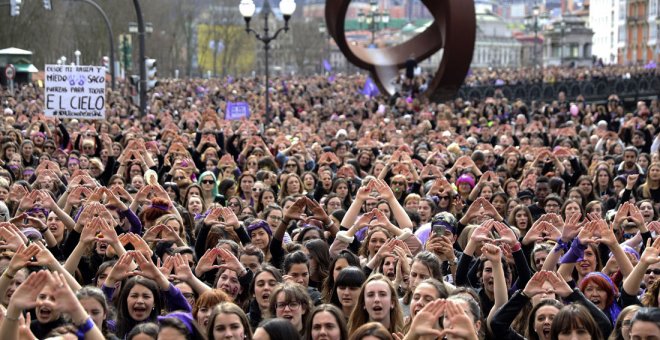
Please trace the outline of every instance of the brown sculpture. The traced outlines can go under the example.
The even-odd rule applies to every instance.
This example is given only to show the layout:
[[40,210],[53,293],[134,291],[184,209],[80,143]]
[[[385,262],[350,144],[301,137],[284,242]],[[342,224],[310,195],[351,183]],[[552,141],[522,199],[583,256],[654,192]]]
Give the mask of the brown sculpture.
[[329,33],[333,37],[339,48],[349,61],[358,67],[369,71],[383,93],[394,94],[394,86],[392,82],[398,75],[398,71],[404,67],[406,62],[412,55],[418,63],[443,48],[442,59],[438,69],[425,94],[432,100],[436,101],[450,99],[455,95],[462,84],[467,73],[472,59],[476,34],[476,24],[475,9],[473,0],[422,0],[434,18],[434,22],[422,33],[400,45],[383,48],[367,48],[360,46],[352,45],[347,42],[344,28],[346,15],[351,0],[327,0],[325,8],[326,21]]

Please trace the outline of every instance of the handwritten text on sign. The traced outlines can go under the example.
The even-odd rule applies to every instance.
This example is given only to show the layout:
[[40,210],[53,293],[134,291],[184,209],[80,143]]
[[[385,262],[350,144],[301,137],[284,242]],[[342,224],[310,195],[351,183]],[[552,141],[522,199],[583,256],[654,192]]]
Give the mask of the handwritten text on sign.
[[45,87],[46,103],[45,115],[49,117],[87,119],[105,119],[105,67],[88,66],[45,65]]

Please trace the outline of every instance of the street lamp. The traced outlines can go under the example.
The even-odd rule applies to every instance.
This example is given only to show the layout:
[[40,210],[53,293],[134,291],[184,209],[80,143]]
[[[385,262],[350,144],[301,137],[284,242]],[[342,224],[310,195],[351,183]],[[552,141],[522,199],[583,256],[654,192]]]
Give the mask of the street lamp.
[[560,62],[560,66],[563,65],[564,59],[564,55],[565,45],[564,47],[565,42],[565,38],[566,22],[565,22],[562,17],[562,21],[560,25],[561,33],[561,39]]
[[358,14],[358,22],[361,28],[364,23],[368,27],[371,33],[371,46],[374,46],[375,42],[375,36],[376,32],[379,28],[380,24],[383,24],[384,27],[387,27],[390,18],[389,13],[385,11],[381,12],[378,11],[378,4],[376,0],[372,0],[369,5],[368,14],[361,10]]
[[81,52],[78,50],[77,49],[74,53],[76,60],[76,65],[80,65],[80,62]]
[[67,58],[65,56],[61,56],[60,61],[61,59],[62,65],[66,65]]
[[270,42],[276,39],[281,32],[289,30],[288,23],[296,8],[295,0],[281,0],[279,4],[279,8],[284,18],[284,26],[276,30],[273,35],[269,35],[269,30],[268,19],[272,11],[269,0],[265,0],[261,13],[264,20],[264,24],[263,35],[250,27],[250,22],[256,11],[256,6],[252,0],[241,0],[239,6],[239,10],[245,21],[246,27],[245,29],[248,34],[253,33],[257,40],[261,41],[264,45],[265,58],[265,101],[266,119],[270,119],[269,94],[269,56]]
[[534,66],[538,68],[538,54],[537,50],[538,40],[538,19],[540,14],[540,10],[537,4],[533,8],[532,13],[534,20],[534,39],[533,54],[533,58]]

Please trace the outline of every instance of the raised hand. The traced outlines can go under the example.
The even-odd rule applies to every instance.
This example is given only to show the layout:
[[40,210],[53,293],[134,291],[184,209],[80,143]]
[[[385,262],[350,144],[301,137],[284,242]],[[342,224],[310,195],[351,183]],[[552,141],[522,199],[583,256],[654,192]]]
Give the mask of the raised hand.
[[494,222],[493,225],[494,229],[496,230],[500,237],[500,241],[504,242],[510,246],[514,246],[518,241],[516,236],[512,230],[507,226],[503,223],[499,222]]
[[6,250],[8,249],[14,251],[20,246],[26,244],[28,240],[24,234],[14,225],[5,221],[0,224],[0,238],[3,240],[0,244],[0,249]]
[[219,248],[213,248],[207,250],[204,254],[199,260],[195,269],[195,273],[198,278],[205,273],[212,270],[220,268],[220,265],[215,264],[219,255]]
[[566,243],[571,242],[580,232],[580,227],[578,223],[581,217],[579,214],[573,214],[568,218],[564,224],[564,227],[561,234],[561,240]]
[[304,196],[297,199],[294,204],[290,206],[287,210],[284,215],[284,219],[288,221],[295,220],[299,220],[303,217],[300,216],[305,212],[306,204],[306,196],[305,198]]
[[154,263],[152,262],[150,258],[145,257],[141,252],[137,251],[131,251],[127,252],[133,259],[139,267],[140,271],[135,273],[138,275],[154,280],[159,286],[163,290],[167,290],[169,287],[169,282],[167,279]]
[[579,242],[584,245],[588,244],[590,243],[595,244],[598,242],[595,238],[595,234],[598,229],[598,225],[596,221],[591,221],[586,223],[586,224],[579,233],[577,237],[578,237]]
[[546,288],[543,288],[543,284],[549,279],[547,279],[548,271],[539,271],[534,274],[527,284],[523,290],[524,295],[530,298],[536,295],[546,292]]
[[647,245],[641,257],[640,256],[640,261],[648,266],[660,262],[660,236],[652,243],[651,239],[647,240]]
[[450,326],[444,329],[443,333],[452,335],[459,338],[464,339],[476,340],[478,337],[472,320],[466,313],[464,309],[454,301],[448,300],[445,305],[445,319],[450,321]]
[[547,271],[546,274],[546,280],[551,283],[556,293],[563,298],[565,298],[574,292],[562,276],[555,272]]
[[40,249],[36,244],[33,244],[28,247],[24,245],[20,245],[15,253],[12,257],[7,268],[8,273],[13,276],[17,272],[21,269],[26,267],[30,265],[36,265],[36,263],[32,262],[32,258],[36,256],[39,253]]
[[418,312],[412,320],[409,334],[411,333],[417,338],[424,336],[431,336],[434,338],[438,338],[443,339],[447,333],[438,329],[439,328],[438,321],[445,312],[446,301],[442,299],[438,299],[427,304]]
[[322,207],[315,201],[306,196],[304,196],[306,203],[307,208],[310,210],[313,215],[313,217],[317,219],[323,223],[324,225],[328,225],[331,221],[330,218]]
[[218,255],[222,261],[220,268],[225,269],[231,270],[235,272],[240,276],[245,270],[245,268],[240,262],[236,256],[227,250],[222,248],[218,248]]
[[502,255],[502,249],[495,245],[493,244],[487,243],[483,245],[481,249],[482,253],[485,258],[493,263],[498,263],[501,261]]
[[471,241],[479,242],[492,241],[491,230],[494,224],[494,219],[485,221],[478,227],[474,230],[471,236]]
[[175,274],[170,277],[184,282],[188,282],[193,279],[194,276],[192,270],[189,265],[185,258],[180,254],[176,254],[173,256],[169,256],[168,260],[172,259],[171,263],[172,262]]
[[36,307],[36,300],[38,295],[49,282],[48,278],[49,272],[45,269],[40,271],[31,273],[28,277],[15,291],[10,300],[10,308],[13,307],[20,311],[30,309]]

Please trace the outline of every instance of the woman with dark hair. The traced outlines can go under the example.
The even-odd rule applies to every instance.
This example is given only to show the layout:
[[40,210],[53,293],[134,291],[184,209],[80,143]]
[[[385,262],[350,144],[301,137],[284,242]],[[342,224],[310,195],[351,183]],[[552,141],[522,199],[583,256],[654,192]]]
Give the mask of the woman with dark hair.
[[96,325],[101,331],[106,339],[111,339],[116,338],[112,333],[115,327],[115,321],[109,320],[113,322],[108,322],[110,317],[110,311],[103,292],[99,288],[87,286],[76,292],[76,296],[83,307]]
[[611,328],[601,330],[587,308],[579,304],[571,304],[563,307],[555,316],[550,329],[550,339],[553,340],[576,338],[585,335],[589,335],[591,339],[603,339],[603,334],[609,334]]
[[207,340],[217,340],[221,339],[234,340],[252,340],[253,336],[247,316],[239,306],[229,302],[223,302],[214,307],[211,313],[206,331]]
[[660,309],[656,308],[642,308],[636,313],[631,322],[630,331],[630,335],[631,339],[652,339],[657,338],[658,334],[660,334]]
[[353,191],[351,182],[343,178],[336,178],[333,183],[332,187],[331,192],[335,193],[340,199],[342,203],[342,209],[348,209],[353,201],[351,196]]
[[278,340],[282,339],[289,340],[302,340],[301,336],[292,324],[288,320],[280,318],[274,318],[276,319],[271,319],[261,324],[255,331],[252,339],[257,340]]
[[276,204],[276,195],[274,190],[270,188],[263,188],[259,194],[256,205],[255,204],[255,209],[257,213],[261,213],[265,208],[266,207],[271,205]]
[[269,265],[265,265],[254,272],[254,278],[250,286],[249,291],[251,297],[251,301],[249,306],[248,317],[252,328],[256,328],[259,323],[264,319],[267,319],[269,315],[270,297],[276,286],[282,282],[282,277],[279,269],[276,268]]
[[122,283],[117,305],[117,324],[116,333],[118,337],[125,337],[135,325],[145,322],[153,322],[161,312],[161,293],[164,297],[170,310],[182,310],[190,313],[192,309],[179,289],[175,287],[155,265],[140,252],[131,251],[122,255],[113,268],[102,287],[106,298],[110,299],[115,291],[115,283],[129,276],[129,271],[133,258],[141,270],[141,276],[135,276]]
[[158,321],[160,325],[158,335],[158,339],[179,339],[192,340],[203,339],[203,335],[197,327],[189,313],[179,312],[174,312],[167,315],[158,317]]
[[328,274],[323,283],[323,286],[321,291],[322,299],[325,303],[331,303],[330,299],[335,290],[335,282],[340,273],[344,268],[351,267],[360,267],[359,258],[354,254],[348,250],[341,250],[337,256],[333,258],[333,259],[328,267]]
[[305,335],[305,340],[348,340],[346,321],[342,315],[342,311],[333,305],[327,304],[323,304],[314,308],[307,319],[306,326],[307,331]]
[[223,196],[227,199],[236,196],[236,181],[233,181],[235,180],[229,178],[225,178],[219,183],[218,188],[218,194]]
[[329,302],[342,310],[347,321],[358,302],[362,285],[363,285],[366,280],[365,273],[357,266],[349,266],[340,271],[335,281]]
[[285,283],[276,287],[269,299],[269,312],[271,317],[284,318],[290,322],[298,332],[300,336],[304,335],[306,331],[304,322],[310,312],[313,305],[311,300],[307,291],[303,286],[298,284]]
[[328,276],[328,271],[330,260],[328,243],[324,240],[320,239],[316,239],[305,242],[303,241],[308,254],[310,271],[309,276],[309,286],[319,289],[322,287],[323,282],[325,282]]
[[126,336],[126,340],[142,340],[151,339],[156,340],[158,337],[159,326],[153,322],[146,322],[148,323],[139,324],[132,328]]

